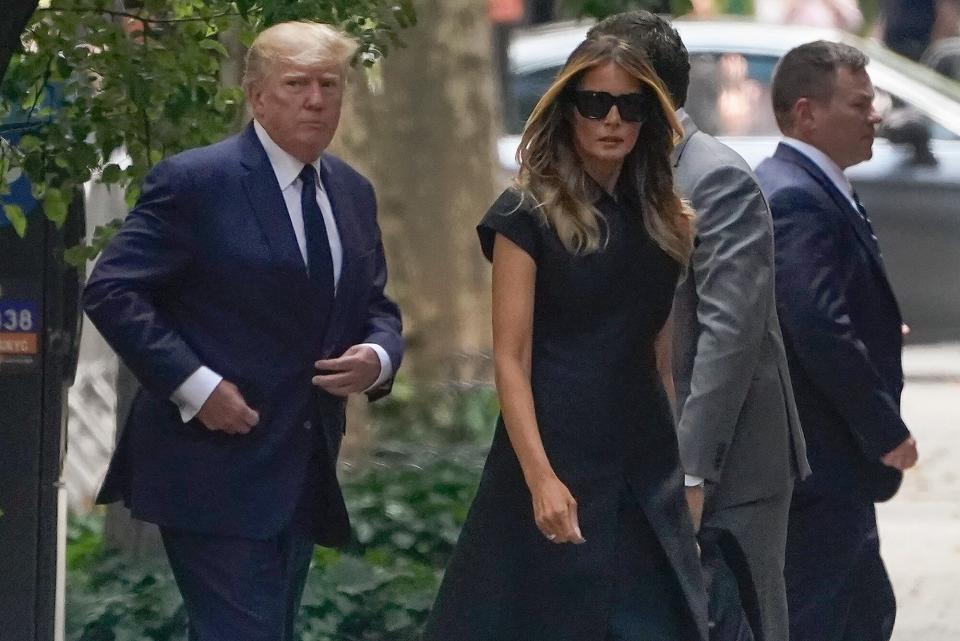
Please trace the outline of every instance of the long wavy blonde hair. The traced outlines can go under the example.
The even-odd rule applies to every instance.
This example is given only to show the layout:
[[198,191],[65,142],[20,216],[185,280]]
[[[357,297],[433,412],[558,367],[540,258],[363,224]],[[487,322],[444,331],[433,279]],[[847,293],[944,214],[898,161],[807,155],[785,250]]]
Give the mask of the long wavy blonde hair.
[[530,196],[536,204],[535,208],[556,233],[568,251],[574,254],[588,254],[602,249],[606,240],[602,215],[595,205],[602,193],[600,188],[587,174],[574,145],[572,104],[565,97],[566,88],[576,88],[587,71],[613,61],[652,91],[658,100],[659,108],[646,115],[636,145],[625,158],[617,188],[619,197],[628,210],[641,216],[647,233],[665,252],[682,265],[686,265],[692,248],[693,214],[675,192],[670,154],[676,140],[682,138],[683,132],[668,93],[642,53],[614,35],[585,40],[575,49],[554,81],[535,107],[525,126],[517,154],[519,171],[515,181],[525,197]]

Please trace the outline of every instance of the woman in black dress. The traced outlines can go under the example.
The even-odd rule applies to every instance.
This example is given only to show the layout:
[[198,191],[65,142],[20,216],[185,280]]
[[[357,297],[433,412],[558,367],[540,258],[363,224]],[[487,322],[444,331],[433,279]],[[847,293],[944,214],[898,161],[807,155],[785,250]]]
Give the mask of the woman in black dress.
[[424,641],[705,641],[705,603],[692,525],[685,507],[673,422],[657,369],[654,345],[668,317],[678,275],[691,250],[691,215],[673,191],[670,152],[681,130],[663,86],[639,52],[610,36],[585,41],[576,49],[530,116],[520,145],[517,185],[502,194],[478,226],[482,249],[493,264],[493,328],[496,382],[502,412],[478,491],[424,633]]

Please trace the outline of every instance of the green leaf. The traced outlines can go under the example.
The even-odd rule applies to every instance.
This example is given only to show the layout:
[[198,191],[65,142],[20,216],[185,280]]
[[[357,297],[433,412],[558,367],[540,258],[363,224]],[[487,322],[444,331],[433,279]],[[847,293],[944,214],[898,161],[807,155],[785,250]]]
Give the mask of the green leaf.
[[403,610],[389,610],[385,613],[384,620],[384,626],[387,631],[392,632],[396,632],[411,626],[414,622],[410,614]]
[[53,222],[60,228],[65,222],[68,210],[68,205],[61,190],[56,188],[49,187],[44,191],[43,198],[43,207],[46,217]]
[[205,39],[200,41],[199,45],[202,49],[215,51],[225,58],[229,57],[229,53],[225,47],[218,41],[211,39]]
[[328,577],[336,583],[344,594],[351,595],[356,595],[376,589],[388,579],[377,572],[375,568],[362,560],[346,556],[328,570]]
[[28,134],[23,136],[22,136],[17,145],[20,151],[26,154],[39,150],[42,145],[41,139],[34,135]]
[[5,181],[9,184],[16,182],[21,176],[23,172],[20,167],[11,167],[6,173],[4,177]]
[[25,214],[20,206],[13,204],[4,204],[4,213],[7,219],[9,220],[18,236],[22,238],[25,236],[27,222]]
[[99,252],[99,249],[86,245],[76,245],[65,250],[64,255],[65,262],[72,267],[79,268],[83,267],[88,261],[94,259]]
[[110,163],[104,167],[100,178],[100,182],[107,184],[119,182],[123,174],[122,170],[116,163]]

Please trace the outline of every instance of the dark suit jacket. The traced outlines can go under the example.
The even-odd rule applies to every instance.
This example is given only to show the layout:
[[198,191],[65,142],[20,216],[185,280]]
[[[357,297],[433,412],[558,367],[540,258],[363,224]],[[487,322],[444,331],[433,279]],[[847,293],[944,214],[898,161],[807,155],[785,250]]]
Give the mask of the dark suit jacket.
[[882,464],[879,459],[910,435],[898,412],[903,380],[901,361],[902,340],[900,311],[886,276],[879,248],[856,209],[812,161],[791,147],[781,144],[773,157],[762,162],[756,173],[770,204],[775,230],[777,305],[788,356],[795,395],[806,439],[812,477],[797,486],[796,494],[858,496],[866,500],[885,500],[897,492],[902,474]]
[[[324,300],[312,290],[275,174],[252,126],[240,134],[208,147],[186,151],[157,165],[145,180],[142,195],[94,269],[83,296],[86,313],[143,385],[133,405],[98,501],[124,500],[138,519],[203,533],[260,538],[275,536],[289,521],[309,474],[323,493],[316,517],[322,525],[317,542],[342,545],[349,536],[349,522],[334,472],[336,455],[345,425],[345,402],[311,386],[315,359],[336,356],[355,343],[372,342],[382,346],[398,368],[403,350],[399,309],[383,293],[387,276],[372,185],[340,159],[324,154],[321,171],[343,244],[343,266],[335,300]],[[184,425],[170,395],[202,364],[236,384],[261,421],[247,436],[208,431],[196,418]]]

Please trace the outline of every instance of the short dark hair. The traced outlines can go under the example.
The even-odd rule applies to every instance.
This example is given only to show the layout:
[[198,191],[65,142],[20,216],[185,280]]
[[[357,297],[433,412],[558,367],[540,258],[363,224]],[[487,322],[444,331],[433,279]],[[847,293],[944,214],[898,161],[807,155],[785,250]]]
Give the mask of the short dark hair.
[[587,34],[588,39],[604,36],[614,36],[622,40],[645,55],[656,73],[664,83],[676,108],[682,107],[686,102],[690,71],[690,66],[688,52],[679,35],[669,21],[646,10],[635,10],[609,16],[592,27]]
[[821,40],[801,45],[789,51],[779,62],[774,71],[771,90],[774,113],[779,127],[783,131],[792,127],[792,109],[799,98],[808,98],[827,103],[832,99],[836,85],[836,72],[842,67],[857,72],[864,70],[869,60],[863,52],[849,45]]

